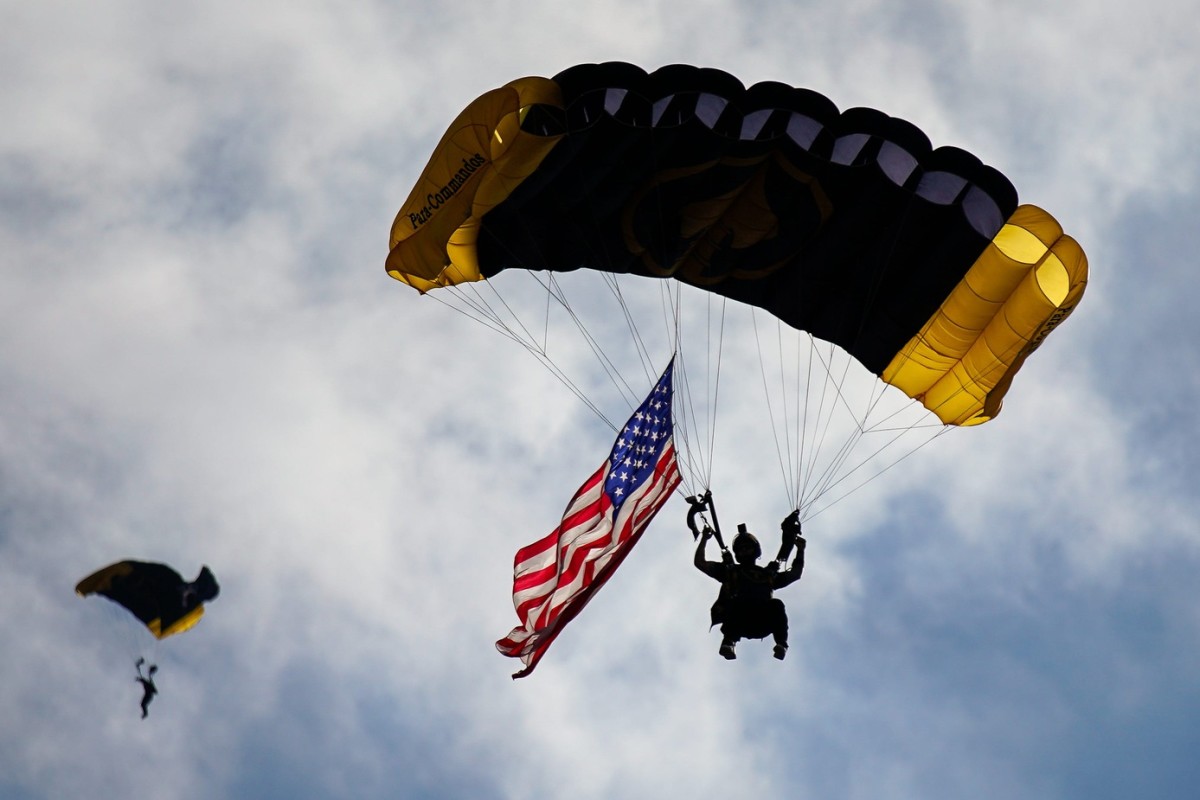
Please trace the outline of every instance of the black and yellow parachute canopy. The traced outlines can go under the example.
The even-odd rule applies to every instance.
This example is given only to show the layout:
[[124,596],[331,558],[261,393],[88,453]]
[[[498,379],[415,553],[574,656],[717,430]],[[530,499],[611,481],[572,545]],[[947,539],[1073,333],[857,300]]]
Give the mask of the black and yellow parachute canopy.
[[76,586],[76,593],[83,597],[99,594],[124,607],[145,625],[159,639],[188,630],[196,624],[204,613],[203,603],[213,599],[219,594],[219,587],[212,573],[207,566],[203,567],[195,581],[187,582],[172,568],[164,564],[130,560],[123,560],[103,568],[83,579]]
[[1087,260],[1081,248],[1045,210],[1019,203],[1011,181],[963,149],[934,146],[915,125],[870,108],[840,110],[820,93],[771,81],[750,86],[719,70],[672,64],[649,73],[628,63],[579,64],[552,78],[521,78],[481,96],[463,111],[444,135],[392,226],[388,273],[421,291],[489,278],[506,269],[567,271],[580,268],[673,279],[764,309],[787,324],[838,345],[886,382],[919,400],[946,424],[973,425],[995,417],[1013,377],[1027,357],[1078,304],[1087,282]]

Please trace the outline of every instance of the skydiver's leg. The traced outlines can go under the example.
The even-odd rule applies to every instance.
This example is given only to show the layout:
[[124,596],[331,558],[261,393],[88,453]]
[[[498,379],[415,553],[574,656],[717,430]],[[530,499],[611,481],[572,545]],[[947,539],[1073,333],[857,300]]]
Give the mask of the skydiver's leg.
[[721,656],[728,660],[732,660],[736,658],[735,647],[736,643],[740,640],[741,636],[735,623],[731,620],[722,624],[721,629],[723,636],[721,644],[718,651]]
[[770,622],[771,630],[775,643],[773,654],[775,658],[781,660],[785,658],[788,645],[788,620],[785,606],[782,601],[777,598],[772,598],[769,604],[768,618]]

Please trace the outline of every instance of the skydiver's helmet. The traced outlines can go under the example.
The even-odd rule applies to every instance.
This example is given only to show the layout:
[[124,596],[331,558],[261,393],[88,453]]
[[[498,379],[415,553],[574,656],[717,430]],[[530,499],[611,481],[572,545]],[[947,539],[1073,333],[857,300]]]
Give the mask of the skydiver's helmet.
[[755,536],[748,531],[744,523],[738,525],[738,534],[734,537],[731,548],[737,561],[741,563],[752,563],[762,555],[761,545]]
[[207,566],[203,566],[199,575],[191,586],[197,599],[202,602],[206,602],[217,597],[219,593],[219,586],[213,574]]

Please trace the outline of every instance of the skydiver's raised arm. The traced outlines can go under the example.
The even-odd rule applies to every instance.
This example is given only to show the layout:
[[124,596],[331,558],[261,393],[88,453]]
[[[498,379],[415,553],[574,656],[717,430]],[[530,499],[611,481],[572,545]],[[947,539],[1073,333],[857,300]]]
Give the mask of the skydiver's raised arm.
[[806,541],[802,535],[802,530],[798,511],[794,511],[781,524],[782,536],[783,540],[778,558],[775,563],[781,568],[786,561],[790,551],[795,550],[795,556],[790,567],[776,575],[772,582],[774,588],[782,588],[800,579],[804,568]]
[[713,530],[706,525],[700,535],[694,557],[694,564],[696,568],[713,578],[719,581],[723,580],[725,576],[725,563],[708,561],[705,556],[705,549],[708,541],[713,535]]

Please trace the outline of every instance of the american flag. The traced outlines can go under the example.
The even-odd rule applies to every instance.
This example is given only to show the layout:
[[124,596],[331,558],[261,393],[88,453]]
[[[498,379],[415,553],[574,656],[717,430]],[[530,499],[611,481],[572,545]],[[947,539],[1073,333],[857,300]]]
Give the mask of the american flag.
[[504,655],[521,659],[526,668],[513,675],[514,679],[529,675],[564,626],[575,617],[618,567],[680,481],[673,439],[672,404],[673,359],[655,386],[618,435],[609,457],[576,493],[568,505],[559,527],[542,539],[517,551],[514,566],[513,602],[521,624],[497,642],[497,649]]

